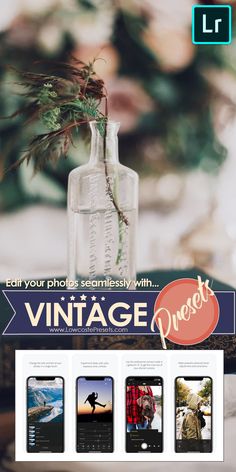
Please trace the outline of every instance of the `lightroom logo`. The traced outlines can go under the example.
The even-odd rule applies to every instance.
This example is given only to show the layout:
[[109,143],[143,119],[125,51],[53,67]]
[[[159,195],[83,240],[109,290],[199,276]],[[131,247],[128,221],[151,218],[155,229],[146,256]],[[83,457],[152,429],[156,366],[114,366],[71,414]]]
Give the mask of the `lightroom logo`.
[[217,5],[219,6],[211,5],[206,6],[204,5],[196,5],[192,7],[192,42],[195,44],[230,44],[232,40],[232,7],[228,5]]

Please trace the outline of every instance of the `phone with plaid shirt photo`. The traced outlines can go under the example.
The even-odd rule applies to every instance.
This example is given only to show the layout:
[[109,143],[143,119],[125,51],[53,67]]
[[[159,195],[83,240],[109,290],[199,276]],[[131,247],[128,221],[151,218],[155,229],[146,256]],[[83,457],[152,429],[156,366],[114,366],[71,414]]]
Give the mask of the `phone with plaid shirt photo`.
[[158,453],[163,451],[163,379],[160,377],[128,377],[126,380],[126,452]]

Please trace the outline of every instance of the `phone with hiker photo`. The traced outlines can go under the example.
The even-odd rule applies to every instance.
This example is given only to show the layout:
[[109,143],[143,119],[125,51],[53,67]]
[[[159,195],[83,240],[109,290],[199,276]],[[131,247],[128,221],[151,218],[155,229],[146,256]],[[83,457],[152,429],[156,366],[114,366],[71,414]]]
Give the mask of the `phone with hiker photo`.
[[79,377],[76,381],[76,407],[77,429],[77,452],[83,453],[96,452],[110,453],[113,452],[113,377]]
[[31,453],[50,452],[64,452],[64,379],[61,377],[29,377],[27,380],[27,452]]
[[212,452],[212,377],[177,377],[175,380],[175,449],[177,453],[183,452],[186,453],[193,452],[208,453]]
[[128,377],[126,380],[126,452],[134,452],[157,453],[163,451],[163,379],[160,377]]

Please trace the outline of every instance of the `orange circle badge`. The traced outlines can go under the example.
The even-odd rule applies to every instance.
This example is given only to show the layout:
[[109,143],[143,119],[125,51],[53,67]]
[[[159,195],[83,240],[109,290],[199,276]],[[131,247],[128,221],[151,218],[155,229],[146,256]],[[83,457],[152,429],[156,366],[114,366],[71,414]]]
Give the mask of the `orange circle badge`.
[[168,284],[160,293],[155,301],[154,310],[154,314],[152,322],[152,330],[154,331],[155,322],[160,332],[160,335],[163,348],[166,349],[166,345],[165,338],[177,344],[184,345],[193,345],[201,342],[210,336],[217,325],[219,318],[219,308],[218,301],[213,291],[209,285],[209,280],[203,281],[199,275],[197,280],[189,278],[179,279]]

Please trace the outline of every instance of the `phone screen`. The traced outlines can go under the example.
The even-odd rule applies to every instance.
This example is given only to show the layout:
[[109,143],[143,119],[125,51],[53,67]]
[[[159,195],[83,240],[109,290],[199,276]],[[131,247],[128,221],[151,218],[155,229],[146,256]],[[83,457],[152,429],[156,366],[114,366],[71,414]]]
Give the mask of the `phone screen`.
[[177,377],[175,383],[175,402],[176,446],[175,448],[176,452],[198,452],[207,453],[212,452],[212,379],[209,377]]
[[153,452],[157,453],[163,451],[163,381],[161,377],[128,377],[126,380],[126,452]]
[[27,379],[27,452],[64,452],[64,381],[62,377],[31,377]]
[[102,452],[104,453],[113,452],[113,379],[110,377],[79,377],[77,380],[77,437],[77,452]]

